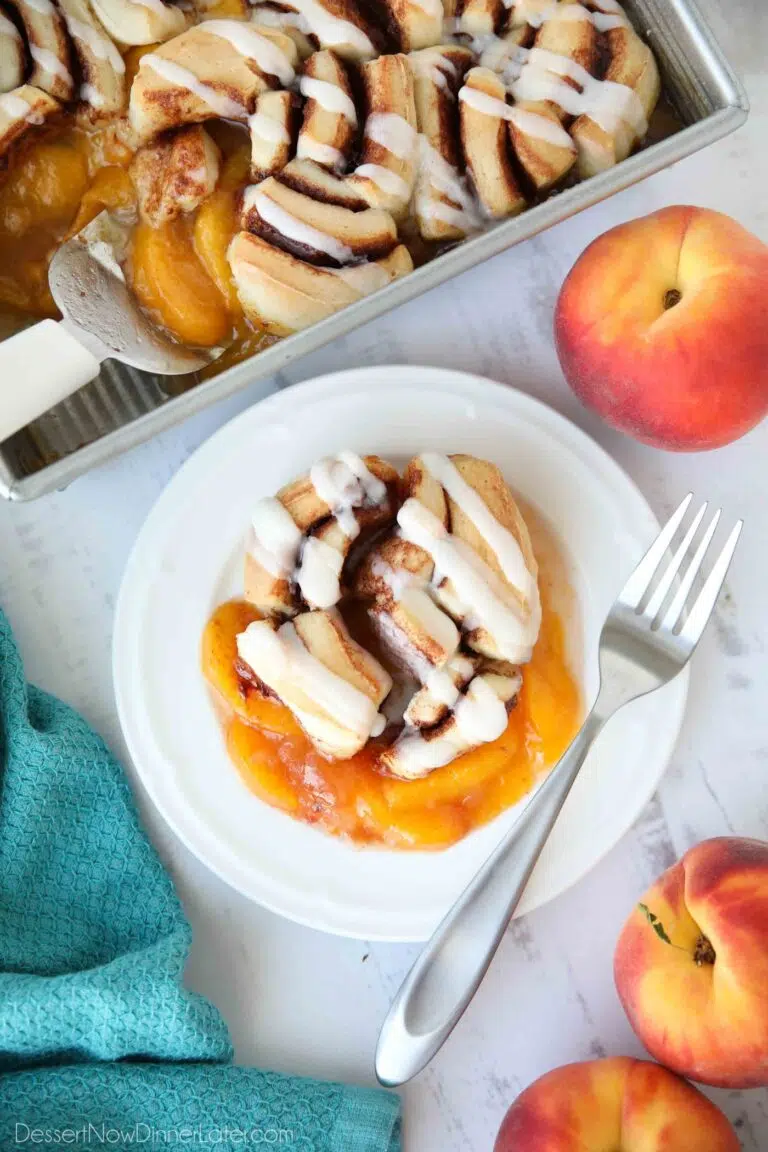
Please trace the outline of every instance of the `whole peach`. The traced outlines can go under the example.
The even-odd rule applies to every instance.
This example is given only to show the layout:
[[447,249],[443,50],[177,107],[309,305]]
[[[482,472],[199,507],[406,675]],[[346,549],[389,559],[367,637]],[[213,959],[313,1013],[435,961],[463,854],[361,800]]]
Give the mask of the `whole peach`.
[[711,449],[733,441],[755,426],[768,412],[768,246],[727,215],[695,207],[674,206],[616,227],[595,240],[577,261],[563,285],[556,308],[555,327],[556,346],[565,377],[576,394],[611,425],[652,446],[682,451]]
[[768,1085],[768,843],[743,838],[716,838],[697,845],[655,883],[632,913],[619,938],[613,965],[617,990],[632,1027],[653,1057],[681,1074],[707,1084],[738,1088]]
[[494,1152],[681,1152],[738,1152],[739,1142],[732,1127],[721,1111],[696,1089],[666,1069],[649,1062],[620,1057],[566,1065],[544,1075],[521,1094],[508,1111],[494,1145]]

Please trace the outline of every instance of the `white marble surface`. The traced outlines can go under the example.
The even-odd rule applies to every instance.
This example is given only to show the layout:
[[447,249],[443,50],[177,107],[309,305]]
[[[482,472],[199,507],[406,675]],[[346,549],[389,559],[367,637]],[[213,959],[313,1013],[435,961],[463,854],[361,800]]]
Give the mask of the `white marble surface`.
[[[571,263],[588,242],[611,225],[673,202],[697,203],[727,211],[768,241],[768,76],[765,72],[768,16],[763,0],[701,0],[746,83],[754,111],[740,133],[420,299],[302,362],[279,384],[342,368],[385,362],[446,365],[504,380],[547,401],[597,438],[633,476],[661,516],[690,488],[723,505],[729,519],[743,514],[748,524],[719,613],[697,656],[685,728],[663,785],[629,834],[591,874],[567,894],[511,928],[477,1000],[433,1066],[404,1091],[406,1152],[486,1152],[513,1096],[539,1074],[563,1062],[605,1054],[641,1054],[613,991],[612,950],[622,922],[644,887],[691,844],[711,835],[735,833],[768,838],[768,733],[765,588],[768,548],[764,529],[768,482],[768,422],[739,443],[713,455],[673,456],[650,450],[613,433],[581,408],[564,384],[552,347],[551,324],[555,295]],[[337,940],[288,923],[248,904],[208,874],[147,811],[150,830],[177,881],[195,930],[188,982],[215,1000],[231,1026],[239,1061],[325,1077],[369,1083],[377,1029],[392,995],[415,955],[415,948]],[[0,598],[22,645],[30,677],[76,705],[120,752],[121,748],[109,674],[113,608],[126,558],[147,511],[184,458],[212,431],[267,390],[261,386],[213,409],[56,495],[27,506],[0,505]],[[746,1152],[768,1149],[768,1093],[712,1093],[737,1125]]]

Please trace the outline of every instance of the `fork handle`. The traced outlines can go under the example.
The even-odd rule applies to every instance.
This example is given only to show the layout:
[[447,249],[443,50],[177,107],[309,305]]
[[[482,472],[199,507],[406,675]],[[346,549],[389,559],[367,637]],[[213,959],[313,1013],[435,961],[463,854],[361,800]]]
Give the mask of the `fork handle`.
[[100,361],[60,322],[46,319],[0,342],[0,443],[93,379],[100,371]]
[[518,819],[442,921],[401,986],[381,1030],[376,1055],[376,1075],[382,1084],[393,1087],[410,1080],[433,1058],[464,1013],[484,977],[583,762],[604,722],[592,711],[578,735]]

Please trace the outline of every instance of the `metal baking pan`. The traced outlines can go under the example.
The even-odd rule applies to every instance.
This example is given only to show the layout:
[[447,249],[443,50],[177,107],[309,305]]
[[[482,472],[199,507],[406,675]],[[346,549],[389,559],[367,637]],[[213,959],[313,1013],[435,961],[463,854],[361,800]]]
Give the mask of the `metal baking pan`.
[[0,446],[0,494],[12,500],[32,499],[66,485],[81,474],[258,379],[269,376],[304,355],[477,264],[712,143],[741,126],[749,112],[746,95],[692,0],[624,0],[624,5],[636,27],[648,39],[660,65],[665,94],[684,127],[638,153],[611,170],[561,192],[519,216],[451,249],[397,282],[303,332],[292,335],[243,362],[176,395],[168,395],[158,378],[109,362],[96,380]]

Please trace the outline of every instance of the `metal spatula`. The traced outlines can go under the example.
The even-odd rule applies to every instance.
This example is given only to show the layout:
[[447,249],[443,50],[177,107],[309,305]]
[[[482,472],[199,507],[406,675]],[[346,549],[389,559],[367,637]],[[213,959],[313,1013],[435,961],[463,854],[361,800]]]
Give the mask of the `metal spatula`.
[[54,255],[49,270],[49,286],[63,317],[62,321],[44,320],[0,343],[0,443],[97,376],[103,360],[114,358],[139,369],[158,374],[176,375],[193,372],[214,361],[224,349],[189,350],[165,337],[142,312],[125,282],[121,267],[126,251],[131,226],[104,210],[79,233],[62,245]]

